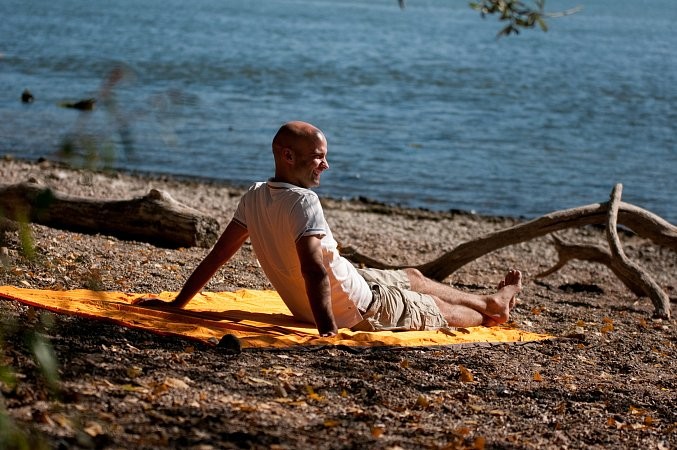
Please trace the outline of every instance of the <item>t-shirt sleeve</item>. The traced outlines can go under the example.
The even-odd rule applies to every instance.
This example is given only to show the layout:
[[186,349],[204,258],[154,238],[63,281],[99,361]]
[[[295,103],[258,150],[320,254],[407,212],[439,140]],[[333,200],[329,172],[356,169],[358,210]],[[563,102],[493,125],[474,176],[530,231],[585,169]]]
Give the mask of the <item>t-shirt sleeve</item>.
[[245,210],[246,194],[240,198],[240,199],[237,207],[233,217],[233,220],[245,228],[247,228],[247,224],[246,219]]
[[317,236],[324,237],[327,233],[327,225],[319,199],[316,195],[308,195],[304,197],[295,205],[292,216],[292,224],[295,231],[296,239],[306,236]]

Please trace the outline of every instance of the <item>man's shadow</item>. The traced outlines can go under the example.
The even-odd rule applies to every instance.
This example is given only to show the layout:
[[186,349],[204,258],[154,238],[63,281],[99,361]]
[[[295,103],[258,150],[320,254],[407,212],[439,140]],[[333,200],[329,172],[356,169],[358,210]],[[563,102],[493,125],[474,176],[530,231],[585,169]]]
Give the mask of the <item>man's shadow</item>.
[[[206,310],[188,310],[184,309],[179,311],[171,311],[189,318],[229,324],[228,328],[237,328],[243,331],[251,331],[254,329],[265,332],[286,335],[290,334],[303,335],[308,334],[294,328],[306,328],[310,331],[315,330],[314,325],[297,320],[291,315],[276,313],[268,313],[237,310],[212,311]],[[257,322],[255,324],[246,322]]]

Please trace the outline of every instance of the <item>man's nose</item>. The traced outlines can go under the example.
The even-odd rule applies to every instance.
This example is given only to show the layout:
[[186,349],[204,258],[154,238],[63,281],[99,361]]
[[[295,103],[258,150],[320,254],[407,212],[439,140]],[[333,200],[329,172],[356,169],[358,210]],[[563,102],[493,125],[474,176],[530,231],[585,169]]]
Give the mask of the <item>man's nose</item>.
[[323,169],[324,170],[325,170],[329,169],[329,165],[327,159],[326,161],[326,158],[322,160],[321,165]]

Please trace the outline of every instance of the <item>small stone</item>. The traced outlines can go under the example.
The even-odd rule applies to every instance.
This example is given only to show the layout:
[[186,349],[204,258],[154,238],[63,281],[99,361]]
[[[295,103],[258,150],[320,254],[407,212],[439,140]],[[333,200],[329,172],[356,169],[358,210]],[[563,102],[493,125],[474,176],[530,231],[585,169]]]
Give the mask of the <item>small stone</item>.
[[9,249],[6,247],[0,247],[0,265],[8,265],[9,263]]
[[235,336],[231,334],[224,335],[216,346],[219,351],[226,354],[238,354],[242,352],[240,340]]
[[51,179],[62,181],[67,179],[68,177],[67,173],[63,171],[57,171],[50,173],[48,177]]

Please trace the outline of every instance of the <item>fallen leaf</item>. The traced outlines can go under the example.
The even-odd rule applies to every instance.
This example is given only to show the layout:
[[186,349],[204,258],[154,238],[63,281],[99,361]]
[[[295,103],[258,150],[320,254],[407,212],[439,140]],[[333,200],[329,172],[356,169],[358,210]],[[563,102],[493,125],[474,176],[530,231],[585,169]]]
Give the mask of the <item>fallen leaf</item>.
[[161,395],[165,393],[170,389],[166,384],[162,383],[155,385],[152,390],[152,394],[153,396],[157,396]]
[[32,418],[33,422],[53,426],[54,422],[45,411],[34,411],[32,415]]
[[189,389],[189,385],[185,382],[179,379],[168,377],[170,378],[166,378],[162,384],[168,388],[181,389]]
[[470,370],[468,369],[464,366],[463,365],[459,365],[460,376],[460,380],[463,382],[473,382],[474,378]]
[[642,410],[633,406],[630,406],[629,409],[629,413],[632,415],[639,415],[644,413]]
[[306,389],[308,398],[319,402],[320,401],[324,401],[325,399],[324,397],[316,393],[313,388],[309,385],[304,386]]
[[128,392],[144,392],[145,390],[143,388],[129,384],[126,384],[121,386],[122,390]]
[[131,366],[127,368],[127,376],[132,379],[137,377],[141,375],[143,373],[143,369],[141,367],[135,366]]
[[543,380],[543,378],[539,372],[534,372],[533,377],[533,381],[538,382],[542,382]]
[[421,408],[428,408],[430,404],[430,402],[428,398],[424,395],[423,394],[419,394],[418,399],[417,397],[416,405]]
[[607,323],[601,327],[600,331],[604,334],[608,333],[614,330],[614,327],[612,323]]
[[381,424],[376,424],[371,427],[371,433],[374,438],[378,438],[382,436],[384,434],[385,430],[385,425]]
[[65,416],[61,414],[57,414],[52,416],[53,421],[60,425],[63,428],[70,430],[72,429],[72,423],[70,419]]
[[481,436],[477,436],[479,437],[476,437],[473,443],[473,448],[477,450],[483,450],[485,447],[486,443],[486,439]]
[[327,428],[332,428],[336,427],[340,425],[340,421],[333,419],[325,419],[323,425]]
[[260,405],[251,404],[242,402],[244,403],[241,403],[233,406],[238,408],[239,411],[246,412],[254,412],[259,410],[260,409]]
[[89,435],[93,437],[95,437],[104,434],[104,432],[103,428],[98,422],[89,421],[83,430]]
[[469,427],[458,427],[454,432],[455,434],[459,436],[464,437],[468,436],[470,434],[471,430]]
[[270,382],[270,381],[255,377],[247,377],[246,381],[250,383],[251,384],[267,385],[271,386],[275,383]]

